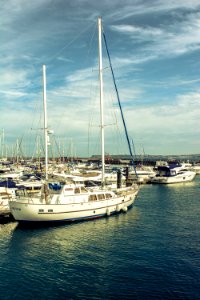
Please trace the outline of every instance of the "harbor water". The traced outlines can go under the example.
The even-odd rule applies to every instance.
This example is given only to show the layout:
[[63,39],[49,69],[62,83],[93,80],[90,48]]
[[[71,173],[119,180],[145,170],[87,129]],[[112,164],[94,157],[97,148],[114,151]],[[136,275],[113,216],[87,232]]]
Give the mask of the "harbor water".
[[200,299],[200,176],[196,176],[195,180],[190,183],[185,183],[170,185],[146,185],[142,186],[133,207],[126,213],[105,218],[55,227],[31,229],[20,228],[16,222],[0,225],[0,300],[13,299],[17,300],[30,299],[122,299],[176,299],[185,300]]

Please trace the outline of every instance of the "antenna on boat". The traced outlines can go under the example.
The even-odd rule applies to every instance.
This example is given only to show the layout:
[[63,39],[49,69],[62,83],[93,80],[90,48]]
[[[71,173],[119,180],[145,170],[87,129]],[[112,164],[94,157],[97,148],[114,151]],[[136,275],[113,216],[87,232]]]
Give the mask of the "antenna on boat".
[[46,98],[46,67],[47,66],[43,65],[43,96],[44,114],[44,131],[45,149],[45,180],[48,180],[48,134],[47,119],[47,115]]
[[101,17],[98,17],[98,32],[99,50],[99,71],[100,89],[100,109],[101,125],[100,123],[101,131],[101,149],[102,167],[102,186],[104,186],[104,181],[105,181],[104,177],[105,169],[105,162],[104,137],[104,114],[103,95],[103,76],[102,57],[102,21]]

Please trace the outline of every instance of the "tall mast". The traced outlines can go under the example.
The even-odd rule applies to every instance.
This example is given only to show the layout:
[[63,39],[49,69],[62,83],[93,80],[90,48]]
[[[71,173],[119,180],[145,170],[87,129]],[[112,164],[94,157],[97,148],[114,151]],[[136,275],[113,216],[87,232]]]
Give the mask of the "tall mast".
[[100,17],[98,19],[98,31],[99,49],[99,71],[100,89],[100,111],[101,125],[100,123],[101,131],[101,149],[102,167],[102,185],[104,185],[104,181],[105,165],[105,160],[104,141],[104,115],[103,96],[103,76],[102,57],[102,21]]
[[43,65],[43,96],[44,114],[44,131],[45,149],[45,178],[47,181],[48,177],[48,134],[47,119],[47,115],[46,98],[46,67],[47,66]]
[[4,156],[4,145],[5,147],[4,142],[4,129],[2,129],[2,133],[1,142],[1,157],[3,160]]

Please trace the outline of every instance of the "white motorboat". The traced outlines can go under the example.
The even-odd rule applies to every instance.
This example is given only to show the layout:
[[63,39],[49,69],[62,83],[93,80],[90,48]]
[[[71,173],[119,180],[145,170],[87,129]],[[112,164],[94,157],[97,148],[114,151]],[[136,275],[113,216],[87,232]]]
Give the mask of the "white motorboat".
[[165,166],[158,166],[157,169],[157,175],[150,180],[151,183],[164,184],[170,184],[175,183],[188,182],[192,181],[195,177],[196,173],[193,171],[188,170],[186,167],[178,163],[173,163],[175,164],[169,164]]
[[[55,191],[49,188],[48,181],[48,152],[47,148],[48,142],[48,135],[49,131],[47,126],[46,107],[46,70],[44,65],[43,68],[43,85],[44,89],[43,93],[44,107],[44,125],[45,147],[45,171],[46,179],[43,186],[43,190],[40,197],[34,197],[30,195],[24,197],[21,195],[14,201],[9,202],[11,212],[14,218],[21,223],[43,223],[75,221],[107,216],[123,211],[127,211],[133,204],[138,192],[138,186],[134,185],[124,188],[119,188],[112,190],[103,188],[92,190],[86,189],[83,185],[67,184],[62,185],[60,190],[58,189]],[[99,37],[99,67],[100,89],[100,111],[103,112],[102,73],[101,42],[102,31],[101,30],[101,18],[98,19]],[[102,155],[102,185],[103,187],[105,182],[104,171],[105,167],[104,150],[104,132],[103,115],[101,115],[101,133]]]
[[148,166],[142,166],[140,167],[136,167],[136,170],[132,170],[130,171],[128,176],[129,180],[137,181],[139,183],[146,183],[150,181],[151,179],[152,178],[156,176],[156,172],[154,171],[152,167]]

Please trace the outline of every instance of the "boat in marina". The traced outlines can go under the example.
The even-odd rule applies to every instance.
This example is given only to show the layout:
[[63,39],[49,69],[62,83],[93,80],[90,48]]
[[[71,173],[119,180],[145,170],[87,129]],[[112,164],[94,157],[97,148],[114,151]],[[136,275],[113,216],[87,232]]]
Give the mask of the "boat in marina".
[[162,166],[158,166],[157,169],[157,173],[155,177],[151,178],[150,182],[152,183],[161,184],[171,184],[175,183],[188,182],[192,181],[195,177],[196,176],[196,172],[188,170],[185,166],[179,163],[169,163],[169,164]]
[[[63,173],[53,172],[53,175],[56,177],[62,177],[62,178],[67,180],[68,181],[79,182],[85,183],[88,187],[89,183],[94,183],[99,186],[100,184],[101,186],[102,176],[102,172],[99,170],[92,170],[94,171],[90,171],[86,172],[84,171],[74,174],[72,173],[68,174],[70,173],[61,172]],[[110,172],[107,170],[104,175],[104,181],[106,186],[115,187],[117,187],[118,176],[118,172],[114,171],[110,171]],[[125,175],[124,177],[122,170],[120,176],[121,185],[125,185]]]
[[49,183],[48,178],[48,136],[49,132],[47,124],[46,99],[46,69],[43,65],[43,92],[44,114],[44,129],[45,151],[45,179],[40,196],[26,195],[18,195],[16,199],[9,202],[10,210],[15,220],[19,222],[28,224],[33,223],[41,223],[46,224],[58,222],[70,222],[96,218],[100,217],[109,216],[116,213],[125,212],[132,206],[134,202],[139,190],[136,184],[126,187],[119,186],[116,188],[112,189],[105,186],[105,169],[104,146],[104,127],[102,111],[103,113],[103,96],[102,73],[103,69],[102,64],[101,49],[102,45],[102,25],[101,18],[98,18],[99,46],[99,67],[100,89],[101,133],[102,157],[101,187],[97,189],[86,188],[83,184],[74,182],[72,183],[61,182],[56,189],[54,184]]
[[196,172],[197,175],[200,175],[200,163],[197,163],[193,165],[190,167],[190,170]]
[[14,188],[0,187],[0,212],[9,211],[9,202],[10,200],[14,200],[16,199],[16,195],[15,193],[16,189]]
[[153,170],[153,167],[142,165],[144,166],[136,167],[136,172],[133,170],[129,171],[129,175],[128,176],[129,180],[136,181],[139,183],[147,183],[153,178],[157,175],[156,174],[155,170]]

